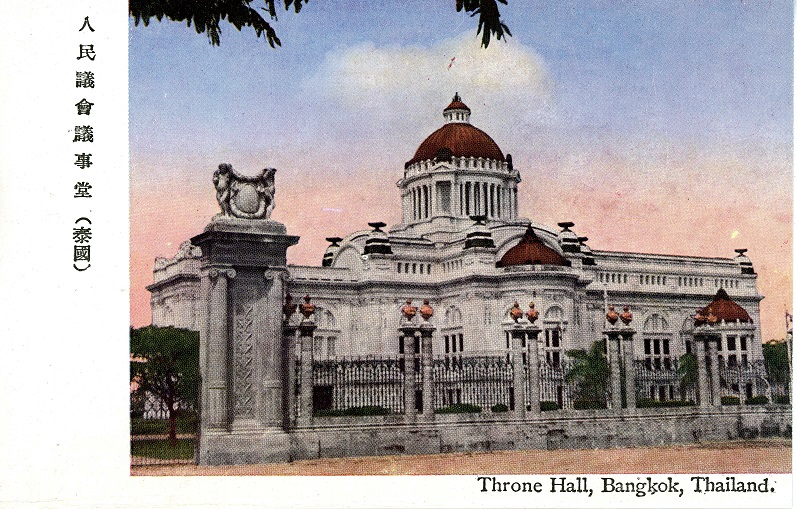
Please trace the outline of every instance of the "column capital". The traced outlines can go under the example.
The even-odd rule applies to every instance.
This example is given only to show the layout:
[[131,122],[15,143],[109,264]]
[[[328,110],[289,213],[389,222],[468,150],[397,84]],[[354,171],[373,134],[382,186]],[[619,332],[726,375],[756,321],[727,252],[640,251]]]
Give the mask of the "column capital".
[[235,269],[231,268],[220,268],[214,267],[209,270],[209,276],[214,279],[216,279],[221,276],[228,279],[232,279],[236,277],[237,273]]
[[300,322],[298,326],[302,336],[310,336],[317,327],[316,323],[310,319],[305,319]]
[[431,336],[434,331],[437,330],[435,326],[427,322],[426,322],[419,324],[418,329],[423,337]]

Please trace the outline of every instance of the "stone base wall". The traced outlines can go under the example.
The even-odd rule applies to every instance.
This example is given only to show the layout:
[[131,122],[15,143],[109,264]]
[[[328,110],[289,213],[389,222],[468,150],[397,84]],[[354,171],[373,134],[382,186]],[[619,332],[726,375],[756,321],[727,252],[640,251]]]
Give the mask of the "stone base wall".
[[743,407],[640,409],[619,414],[609,410],[583,411],[556,411],[537,419],[516,419],[507,414],[439,414],[427,422],[420,415],[413,424],[402,416],[370,417],[334,417],[314,419],[313,426],[289,431],[238,431],[234,433],[201,433],[197,460],[201,464],[235,464],[281,462],[306,459],[403,454],[424,454],[502,450],[603,448],[664,445],[774,436],[791,436],[791,406],[763,406],[759,407]]

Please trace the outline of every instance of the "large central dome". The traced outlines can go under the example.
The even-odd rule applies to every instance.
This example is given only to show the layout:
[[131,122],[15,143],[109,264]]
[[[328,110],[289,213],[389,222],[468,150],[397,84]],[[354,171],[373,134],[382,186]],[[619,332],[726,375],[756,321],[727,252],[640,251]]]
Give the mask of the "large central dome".
[[414,156],[405,166],[421,161],[439,158],[462,157],[470,157],[505,161],[504,155],[494,140],[487,133],[469,124],[470,109],[463,103],[457,94],[444,112],[447,123],[427,137],[420,145],[416,151]]

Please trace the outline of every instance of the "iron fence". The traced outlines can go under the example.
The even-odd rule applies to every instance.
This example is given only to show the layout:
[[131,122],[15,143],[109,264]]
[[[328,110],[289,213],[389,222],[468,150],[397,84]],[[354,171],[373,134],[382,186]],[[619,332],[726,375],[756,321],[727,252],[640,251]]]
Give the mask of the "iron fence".
[[507,409],[514,407],[513,386],[513,366],[505,356],[477,356],[447,355],[447,356],[433,358],[432,369],[433,391],[433,406],[435,410],[456,404],[466,404],[478,406],[484,409],[491,409],[497,405],[505,405]]
[[345,357],[332,360],[314,361],[313,366],[313,410],[342,410],[367,407],[380,407],[388,410],[392,413],[404,413],[404,378],[403,359],[399,357]]
[[687,383],[686,373],[679,372],[679,365],[677,360],[673,359],[666,362],[653,363],[648,360],[634,360],[634,382],[637,400],[647,400],[659,402],[676,401],[696,401],[696,379],[691,384]]

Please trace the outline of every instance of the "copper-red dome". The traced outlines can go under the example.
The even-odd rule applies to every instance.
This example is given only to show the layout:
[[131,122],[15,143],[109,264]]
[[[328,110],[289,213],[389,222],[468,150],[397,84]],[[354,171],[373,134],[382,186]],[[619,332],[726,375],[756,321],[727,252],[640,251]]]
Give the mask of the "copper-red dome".
[[717,321],[734,322],[736,321],[753,323],[753,322],[747,311],[742,307],[730,299],[727,293],[724,289],[720,288],[712,302],[707,306],[701,310],[701,314],[705,316],[712,314],[717,318]]
[[468,123],[453,122],[445,125],[431,134],[421,143],[412,159],[405,164],[409,165],[422,160],[435,159],[439,152],[444,149],[449,150],[452,157],[468,157],[492,159],[501,161],[505,161],[502,151],[491,137],[481,130]]
[[531,265],[535,264],[550,265],[570,266],[570,262],[553,249],[543,243],[536,234],[530,224],[528,229],[517,245],[510,248],[496,264],[497,267],[503,267],[521,265]]
[[456,109],[460,109],[464,110],[471,111],[469,107],[462,102],[459,98],[458,93],[452,101],[444,110],[445,111]]

